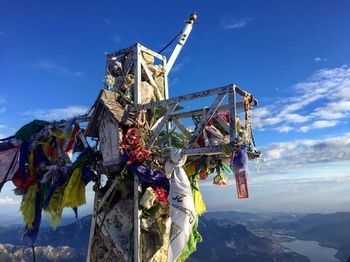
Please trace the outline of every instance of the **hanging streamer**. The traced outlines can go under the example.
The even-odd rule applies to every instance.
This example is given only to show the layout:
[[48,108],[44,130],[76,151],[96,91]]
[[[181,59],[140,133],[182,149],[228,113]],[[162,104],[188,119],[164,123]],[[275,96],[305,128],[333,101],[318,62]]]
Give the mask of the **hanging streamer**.
[[236,184],[237,190],[238,199],[249,198],[248,185],[247,181],[248,171],[248,160],[247,149],[246,145],[243,144],[240,149],[237,149],[232,153],[231,166],[233,168],[235,175]]
[[34,218],[33,222],[31,226],[26,225],[26,227],[23,235],[23,239],[27,246],[34,246],[36,240],[38,235],[41,221],[42,214],[41,201],[41,194],[40,190],[36,190],[35,201],[35,206],[33,207],[34,213]]
[[35,218],[36,202],[37,193],[38,189],[38,185],[34,184],[29,187],[23,198],[20,209],[21,212],[25,223],[29,229],[32,229]]
[[85,185],[82,179],[82,168],[78,166],[73,172],[70,178],[66,187],[65,188],[62,202],[62,206],[65,207],[70,207],[72,208],[80,206],[84,204],[86,204],[85,189]]
[[189,181],[183,167],[186,161],[186,157],[181,157],[181,149],[171,149],[171,163],[169,160],[170,166],[168,163],[166,172],[168,176],[172,176],[171,180],[169,196],[168,198],[170,205],[170,217],[172,222],[171,226],[170,243],[168,251],[168,262],[174,262],[181,254],[188,241],[197,217],[195,210],[191,188]]
[[18,159],[19,149],[18,147],[14,147],[5,151],[1,151],[0,154],[0,192],[5,182],[12,180],[13,177],[17,171],[19,166],[18,163]]
[[55,230],[57,227],[61,222],[62,213],[63,209],[62,202],[63,202],[64,188],[61,187],[56,189],[51,198],[48,206],[44,211],[45,216],[47,220],[53,229]]

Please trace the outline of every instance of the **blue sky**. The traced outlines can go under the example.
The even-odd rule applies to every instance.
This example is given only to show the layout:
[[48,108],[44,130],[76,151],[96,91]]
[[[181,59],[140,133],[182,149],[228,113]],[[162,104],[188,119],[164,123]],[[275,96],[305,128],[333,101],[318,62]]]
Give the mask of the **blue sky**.
[[[233,83],[254,94],[259,99],[259,107],[254,110],[253,122],[257,144],[263,151],[265,161],[260,161],[260,173],[255,172],[255,162],[251,163],[250,186],[251,200],[237,200],[233,180],[226,189],[216,187],[209,182],[203,183],[203,194],[210,210],[223,209],[260,211],[330,212],[349,209],[350,199],[348,191],[350,184],[350,131],[349,127],[350,99],[350,1],[228,1],[120,1],[18,1],[0,0],[0,137],[11,135],[21,126],[35,118],[60,120],[84,112],[91,106],[103,84],[105,53],[123,48],[139,42],[157,52],[183,28],[184,22],[192,11],[198,11],[198,20],[169,77],[171,96],[217,87]],[[11,190],[12,186],[9,182],[0,196],[0,204],[15,213],[18,207],[18,199],[14,199]]]

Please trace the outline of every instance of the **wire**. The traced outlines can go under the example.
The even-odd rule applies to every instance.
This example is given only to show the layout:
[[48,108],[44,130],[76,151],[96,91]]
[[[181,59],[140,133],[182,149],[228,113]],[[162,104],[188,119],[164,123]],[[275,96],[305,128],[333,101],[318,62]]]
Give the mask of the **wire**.
[[180,31],[166,46],[158,52],[160,54],[165,50],[177,39],[180,34],[182,34],[183,31]]
[[33,258],[33,262],[36,262],[35,249],[34,245],[32,245],[32,252]]

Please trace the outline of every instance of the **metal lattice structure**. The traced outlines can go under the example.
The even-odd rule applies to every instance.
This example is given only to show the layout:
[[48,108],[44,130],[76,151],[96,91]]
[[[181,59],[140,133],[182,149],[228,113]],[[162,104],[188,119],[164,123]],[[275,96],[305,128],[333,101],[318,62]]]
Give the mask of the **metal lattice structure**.
[[[17,180],[16,190],[23,195],[23,203],[34,203],[37,210],[35,220],[26,223],[33,248],[36,238],[32,233],[39,230],[42,211],[51,212],[54,229],[60,223],[63,207],[77,208],[85,203],[85,185],[93,179],[95,193],[87,261],[140,261],[162,262],[175,260],[181,256],[199,215],[205,211],[204,202],[198,213],[194,203],[199,200],[198,175],[204,161],[206,165],[205,178],[211,173],[217,173],[212,183],[219,185],[227,184],[227,177],[221,175],[225,162],[229,160],[231,166],[226,165],[226,172],[233,172],[236,180],[238,198],[248,198],[247,173],[246,160],[258,158],[260,153],[255,146],[250,117],[252,108],[257,105],[257,100],[248,92],[233,84],[169,98],[168,76],[197,19],[195,12],[187,21],[183,30],[178,36],[175,48],[169,59],[162,55],[138,43],[107,55],[105,79],[105,86],[100,92],[91,110],[84,115],[67,121],[53,122],[35,120],[20,129],[31,131],[29,136],[14,136],[0,140],[0,151],[12,150],[6,157],[11,164],[2,182]],[[52,194],[44,194],[48,204],[43,207],[41,198],[26,193],[30,191],[44,193],[38,187],[49,186]],[[63,198],[56,202],[54,208],[50,205],[54,193]],[[34,170],[34,152],[41,157],[38,167]],[[82,147],[76,151],[80,153],[76,160],[72,159],[75,144]],[[182,139],[176,146],[173,140],[174,134]],[[151,209],[156,204],[158,214],[151,216]],[[185,164],[192,164],[192,171],[185,171]],[[152,204],[146,204],[148,195],[153,197]],[[80,127],[81,122],[88,122],[86,130]],[[210,103],[209,107],[200,105],[200,100]],[[17,161],[21,162],[22,170],[14,165]],[[170,246],[173,239],[181,243]],[[239,116],[244,116],[244,125],[242,125]],[[196,198],[192,192],[195,188],[198,194]],[[95,140],[94,146],[90,145],[90,139]],[[195,123],[193,130],[187,126]],[[33,156],[33,161],[29,161],[29,155]],[[175,161],[174,152],[178,155]],[[236,153],[242,155],[236,158]]]
[[[121,141],[117,131],[121,129],[121,122],[125,122],[127,117],[132,122],[137,122],[142,114],[147,118],[147,112],[156,108],[161,109],[166,112],[150,126],[151,134],[144,149],[151,149],[162,131],[168,133],[175,129],[181,131],[188,141],[182,152],[188,156],[215,155],[224,158],[228,156],[223,153],[225,147],[233,148],[238,146],[237,114],[240,109],[246,113],[246,128],[249,134],[245,142],[249,146],[248,154],[252,159],[260,156],[255,147],[247,113],[252,107],[257,105],[257,100],[250,94],[234,84],[171,98],[168,91],[168,75],[177,56],[188,37],[196,18],[193,14],[187,22],[174,51],[168,62],[165,56],[151,50],[138,43],[132,46],[107,55],[106,78],[106,89],[101,96],[113,96],[112,100],[105,99],[95,103],[93,116],[88,128],[88,135],[100,139],[100,147],[104,160],[99,173],[108,176],[108,184],[103,191],[101,185],[96,185],[93,216],[87,261],[153,261],[147,253],[152,253],[152,241],[143,236],[147,234],[141,230],[141,212],[139,205],[141,187],[136,175],[133,180],[124,179],[119,153],[115,151]],[[225,134],[226,144],[214,144],[206,143],[203,147],[198,144],[199,137],[205,133],[207,124],[214,119],[218,122]],[[192,109],[179,112],[177,110],[182,103],[208,97],[215,97],[210,107]],[[200,118],[195,130],[190,133],[183,120],[197,116]],[[113,101],[117,101],[121,97],[129,102],[122,111],[113,107]],[[167,158],[167,148],[172,148],[170,139],[167,146],[163,148],[161,154]],[[153,95],[149,99],[145,99],[146,89],[153,89]],[[225,121],[219,113],[223,111],[227,112],[229,116],[229,122]],[[91,132],[95,124],[96,132]],[[117,194],[118,202],[114,201]]]

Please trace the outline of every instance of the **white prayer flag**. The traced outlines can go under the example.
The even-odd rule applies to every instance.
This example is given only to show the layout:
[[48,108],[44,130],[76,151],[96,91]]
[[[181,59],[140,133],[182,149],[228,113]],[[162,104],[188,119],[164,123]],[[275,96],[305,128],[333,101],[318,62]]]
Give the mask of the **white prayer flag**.
[[167,175],[173,174],[170,185],[170,190],[168,198],[170,205],[170,209],[171,227],[168,254],[168,262],[172,262],[176,260],[182,252],[188,241],[196,218],[196,214],[192,194],[191,186],[183,167],[186,161],[186,157],[181,157],[181,149],[172,149],[171,154],[171,161],[167,162],[166,167],[166,171]]

